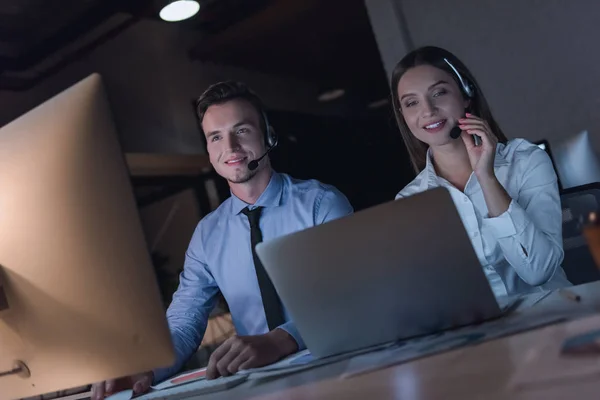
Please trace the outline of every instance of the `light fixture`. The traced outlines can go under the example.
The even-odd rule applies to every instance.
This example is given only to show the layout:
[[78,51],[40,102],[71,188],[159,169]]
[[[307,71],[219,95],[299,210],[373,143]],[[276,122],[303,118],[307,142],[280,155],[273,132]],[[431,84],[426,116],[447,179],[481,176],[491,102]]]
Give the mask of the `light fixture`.
[[335,100],[345,95],[345,90],[341,89],[332,89],[334,90],[329,90],[324,92],[318,96],[318,100],[321,102],[327,102]]
[[387,98],[382,99],[378,100],[369,103],[367,107],[370,109],[377,109],[386,106],[389,102]]
[[195,0],[169,0],[159,13],[160,18],[165,21],[172,22],[181,21],[192,17],[198,12],[200,8],[200,4]]

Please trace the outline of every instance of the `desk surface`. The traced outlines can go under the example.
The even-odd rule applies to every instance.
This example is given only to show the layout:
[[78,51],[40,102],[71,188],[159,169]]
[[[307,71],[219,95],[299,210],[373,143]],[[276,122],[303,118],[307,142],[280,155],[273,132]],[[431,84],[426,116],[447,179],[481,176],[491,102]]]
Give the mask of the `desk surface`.
[[[558,399],[575,398],[579,399],[598,398],[600,391],[600,379],[558,384],[540,385],[525,389],[516,389],[510,384],[518,368],[524,365],[527,351],[542,343],[564,335],[565,323],[547,327],[432,356],[348,379],[339,378],[348,365],[348,360],[315,368],[266,382],[247,382],[230,390],[198,397],[204,400],[213,400],[247,398],[266,400],[282,398],[293,399],[320,398],[345,399],[384,399],[391,398],[414,399],[464,398]],[[561,311],[576,313],[583,310],[600,311],[600,282],[594,282],[569,289],[581,296],[581,302],[577,303],[567,299],[555,292],[536,304],[520,311],[533,315],[541,315]],[[562,367],[557,359],[556,368]],[[600,315],[597,320],[600,327]]]

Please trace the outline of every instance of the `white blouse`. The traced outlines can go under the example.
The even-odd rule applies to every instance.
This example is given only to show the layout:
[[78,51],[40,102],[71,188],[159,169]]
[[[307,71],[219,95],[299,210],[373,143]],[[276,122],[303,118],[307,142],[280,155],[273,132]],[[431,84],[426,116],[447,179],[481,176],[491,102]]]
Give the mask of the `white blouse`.
[[446,180],[437,176],[431,160],[431,151],[427,152],[426,168],[397,195],[396,199],[408,196],[441,186],[449,190],[477,255],[496,297],[550,289],[570,285],[561,266],[564,255],[562,244],[562,213],[556,175],[549,156],[537,146],[523,139],[514,139],[505,144],[497,145],[494,167],[496,177],[512,199],[507,211],[498,217],[490,218],[482,189],[475,175],[471,174],[463,193]]

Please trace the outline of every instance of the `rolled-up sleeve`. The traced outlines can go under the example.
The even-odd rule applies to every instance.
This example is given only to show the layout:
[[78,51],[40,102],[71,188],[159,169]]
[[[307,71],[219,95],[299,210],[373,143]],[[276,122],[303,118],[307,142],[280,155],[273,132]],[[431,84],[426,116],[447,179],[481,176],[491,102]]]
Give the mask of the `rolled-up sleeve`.
[[202,246],[200,224],[195,231],[187,251],[183,271],[180,275],[179,286],[167,311],[167,318],[176,355],[176,363],[170,367],[154,370],[154,378],[155,384],[176,374],[183,365],[196,351],[200,345],[206,329],[209,315],[215,305],[216,297],[219,289],[205,262],[204,250]]
[[293,322],[294,321],[289,321],[278,327],[278,328],[283,330],[287,332],[288,334],[294,338],[298,346],[299,351],[303,350],[307,347],[306,346],[298,330]]
[[515,179],[521,179],[518,196],[514,196],[506,212],[497,217],[483,219],[483,226],[497,239],[506,259],[515,270],[521,279],[532,286],[542,285],[551,279],[563,260],[564,254],[562,244],[562,219],[560,199],[556,176],[549,156],[541,149],[535,148],[524,154],[520,164],[515,172]]

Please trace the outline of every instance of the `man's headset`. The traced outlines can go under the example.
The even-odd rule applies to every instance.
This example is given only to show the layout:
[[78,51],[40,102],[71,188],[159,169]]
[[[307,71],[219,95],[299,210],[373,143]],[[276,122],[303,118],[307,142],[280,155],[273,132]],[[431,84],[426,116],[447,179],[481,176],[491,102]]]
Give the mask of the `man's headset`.
[[267,146],[267,150],[262,156],[257,159],[253,160],[248,163],[248,170],[252,171],[257,169],[261,160],[268,155],[270,151],[275,148],[278,144],[278,137],[275,131],[271,129],[266,113],[262,110],[262,116],[265,127],[265,141]]
[[[472,99],[475,97],[475,89],[473,85],[466,79],[464,79],[457,69],[454,66],[446,57],[444,60],[454,73],[458,79],[463,93],[467,98]],[[461,136],[462,130],[456,125],[450,132],[450,138],[456,139]],[[481,145],[481,139],[478,135],[473,135],[475,146]]]

